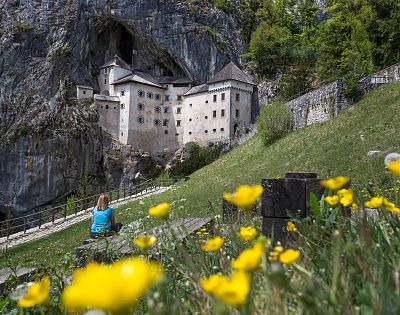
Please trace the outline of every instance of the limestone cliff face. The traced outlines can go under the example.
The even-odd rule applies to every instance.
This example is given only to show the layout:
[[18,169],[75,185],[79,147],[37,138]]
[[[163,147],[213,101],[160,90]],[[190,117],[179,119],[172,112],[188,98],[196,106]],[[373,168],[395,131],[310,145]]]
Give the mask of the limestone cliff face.
[[[10,210],[13,217],[32,210],[74,190],[85,175],[91,178],[102,177],[113,181],[124,180],[124,173],[133,174],[127,165],[122,167],[121,176],[105,164],[105,155],[115,148],[106,141],[97,126],[96,112],[86,104],[78,104],[73,99],[76,84],[92,85],[98,91],[97,79],[98,67],[117,53],[137,69],[159,75],[188,76],[198,83],[203,83],[230,59],[237,62],[243,50],[239,26],[233,17],[213,7],[213,1],[183,0],[3,0],[0,4],[0,209],[0,214]],[[128,160],[132,157],[133,169],[142,169],[141,158],[127,150]],[[145,168],[149,165],[146,157]]]

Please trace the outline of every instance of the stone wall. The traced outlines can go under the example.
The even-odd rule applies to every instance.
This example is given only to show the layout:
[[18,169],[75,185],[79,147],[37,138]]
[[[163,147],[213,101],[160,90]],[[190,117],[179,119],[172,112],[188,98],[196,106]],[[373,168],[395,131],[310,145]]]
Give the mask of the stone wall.
[[359,85],[363,93],[365,93],[373,89],[379,85],[391,83],[400,81],[400,63],[399,63],[372,74],[364,78],[359,81]]
[[335,116],[344,108],[350,104],[344,94],[346,87],[345,82],[339,80],[333,82],[318,89],[312,91],[286,103],[292,112],[294,120],[294,128],[299,129],[311,124],[313,124],[325,121]]

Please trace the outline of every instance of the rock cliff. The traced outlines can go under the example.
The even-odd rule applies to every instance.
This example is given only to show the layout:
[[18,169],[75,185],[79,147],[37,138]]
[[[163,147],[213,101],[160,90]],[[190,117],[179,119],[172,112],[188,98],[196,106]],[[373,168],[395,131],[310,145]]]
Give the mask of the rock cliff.
[[[0,219],[7,211],[13,216],[19,216],[67,194],[76,189],[83,177],[102,178],[112,182],[124,181],[135,173],[158,163],[135,153],[129,148],[115,150],[116,146],[105,140],[97,125],[97,113],[87,104],[73,101],[76,84],[91,85],[98,91],[97,79],[98,67],[116,53],[120,55],[137,69],[160,75],[188,76],[198,83],[203,83],[217,71],[230,59],[237,62],[243,50],[239,24],[234,17],[214,8],[213,1],[208,0],[4,0],[0,4],[0,209]],[[106,164],[107,157],[118,155],[118,150],[123,150],[123,155],[130,163],[125,163],[119,158],[115,158],[124,166],[114,169]]]

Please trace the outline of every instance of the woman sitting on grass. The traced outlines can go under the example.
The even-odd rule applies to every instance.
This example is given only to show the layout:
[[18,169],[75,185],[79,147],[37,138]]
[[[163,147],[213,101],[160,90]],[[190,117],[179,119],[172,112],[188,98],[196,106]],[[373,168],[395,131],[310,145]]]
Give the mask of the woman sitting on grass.
[[96,238],[100,236],[106,236],[112,234],[112,232],[117,232],[121,229],[122,225],[121,223],[115,223],[115,217],[112,209],[109,205],[109,199],[107,195],[101,194],[98,200],[97,205],[92,211],[91,225],[90,230],[90,238]]

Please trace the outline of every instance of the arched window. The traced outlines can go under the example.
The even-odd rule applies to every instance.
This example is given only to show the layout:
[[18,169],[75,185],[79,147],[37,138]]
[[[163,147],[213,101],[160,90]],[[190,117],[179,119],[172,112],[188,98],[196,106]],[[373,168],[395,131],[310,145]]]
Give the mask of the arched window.
[[144,104],[140,103],[137,104],[137,109],[140,110],[144,110]]
[[144,97],[145,96],[145,92],[141,90],[138,91],[138,96],[140,97]]
[[137,117],[137,121],[139,124],[143,124],[145,121],[143,116],[139,116]]
[[156,100],[160,100],[160,94],[155,94],[155,98]]
[[125,108],[125,104],[123,103],[121,103],[121,109],[124,109]]

